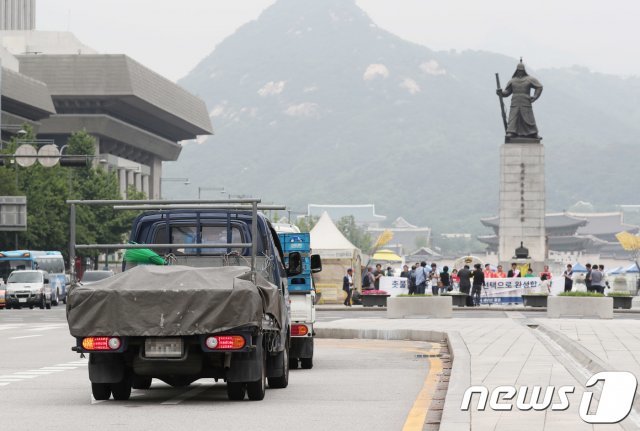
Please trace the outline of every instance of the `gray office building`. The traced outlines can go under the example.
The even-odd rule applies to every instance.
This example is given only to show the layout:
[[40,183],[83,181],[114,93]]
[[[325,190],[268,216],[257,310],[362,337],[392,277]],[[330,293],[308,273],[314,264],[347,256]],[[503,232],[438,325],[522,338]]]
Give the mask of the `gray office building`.
[[0,30],[35,30],[36,0],[0,0]]

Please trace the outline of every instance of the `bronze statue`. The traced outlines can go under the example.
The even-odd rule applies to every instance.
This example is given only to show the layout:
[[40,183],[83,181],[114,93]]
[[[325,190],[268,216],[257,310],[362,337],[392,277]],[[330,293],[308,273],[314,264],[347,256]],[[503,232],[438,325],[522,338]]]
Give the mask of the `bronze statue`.
[[[532,108],[532,103],[536,101],[540,96],[543,88],[541,84],[537,79],[530,76],[527,73],[521,59],[513,76],[503,91],[498,84],[497,94],[500,98],[504,110],[502,99],[504,97],[512,96],[508,121],[505,121],[506,138],[527,138],[539,140],[538,131]],[[531,89],[535,90],[532,97],[531,94]],[[503,110],[503,119],[507,118]]]

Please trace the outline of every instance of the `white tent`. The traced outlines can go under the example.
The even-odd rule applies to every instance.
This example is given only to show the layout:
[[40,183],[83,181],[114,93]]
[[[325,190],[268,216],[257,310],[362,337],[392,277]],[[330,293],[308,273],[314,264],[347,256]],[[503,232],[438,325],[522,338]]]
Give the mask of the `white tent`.
[[321,295],[320,302],[325,303],[336,303],[344,301],[344,292],[342,292],[342,281],[348,268],[354,268],[354,286],[360,287],[360,274],[362,262],[361,251],[346,238],[334,224],[327,212],[324,212],[310,233],[312,253],[320,255],[323,267],[322,271],[313,277],[316,289]]
[[360,255],[360,250],[349,241],[340,231],[335,225],[326,211],[325,211],[320,218],[310,233],[311,239],[311,248],[315,254],[319,254],[324,259],[349,259],[356,255]]

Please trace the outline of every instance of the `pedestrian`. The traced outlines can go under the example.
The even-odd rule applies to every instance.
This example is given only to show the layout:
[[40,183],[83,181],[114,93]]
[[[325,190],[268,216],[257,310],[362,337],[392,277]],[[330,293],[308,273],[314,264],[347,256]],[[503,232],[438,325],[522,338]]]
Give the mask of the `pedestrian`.
[[437,266],[434,262],[431,265],[431,270],[429,273],[429,280],[431,287],[433,296],[438,296],[439,292],[440,285],[440,281],[439,274],[437,270]]
[[529,267],[526,274],[525,273],[525,277],[531,278],[536,276],[534,274],[532,268]]
[[507,275],[503,270],[502,264],[497,266],[497,270],[495,273],[495,278],[507,278]]
[[480,264],[474,264],[474,270],[472,274],[473,278],[472,292],[473,304],[475,306],[480,306],[480,299],[482,287],[485,285],[484,273]]
[[603,280],[602,285],[603,287],[601,293],[604,294],[604,288],[610,289],[609,283],[607,279],[607,276],[604,270],[604,265],[600,264],[599,266],[599,270],[603,275]]
[[351,305],[351,298],[353,286],[353,272],[352,268],[348,268],[347,270],[347,274],[343,277],[343,289],[346,293],[346,298],[344,302],[344,305],[350,307]]
[[485,279],[494,278],[495,278],[495,274],[494,273],[491,269],[490,264],[486,263],[484,267],[484,275]]
[[426,268],[427,263],[424,261],[420,262],[420,267],[417,268],[415,272],[416,274],[416,294],[421,294],[421,295],[425,294],[426,285],[428,278],[428,274]]
[[409,278],[409,268],[407,264],[403,265],[403,269],[400,275],[401,278]]
[[351,301],[353,305],[362,305],[362,296],[360,292],[355,288],[352,291],[352,296]]
[[547,293],[550,293],[552,275],[549,269],[549,265],[545,265],[543,270],[540,274],[541,283],[541,287],[543,292],[546,290]]
[[388,265],[385,275],[389,277],[393,277],[394,275],[394,271],[392,267]]
[[592,284],[592,265],[588,262],[585,266],[587,270],[586,274],[585,275],[585,285],[588,293],[589,292],[593,292],[594,290]]
[[511,269],[508,271],[507,276],[509,278],[516,278],[522,276],[520,275],[520,271],[517,267],[517,265],[516,263],[512,263],[511,265]]
[[473,306],[473,302],[470,295],[471,283],[471,279],[472,275],[468,265],[464,265],[464,267],[458,272],[460,291],[461,292],[467,295],[466,300],[466,306]]
[[452,287],[457,290],[459,290],[459,287],[460,279],[458,275],[458,271],[457,269],[453,269],[451,275]]
[[592,292],[604,293],[604,273],[599,270],[599,266],[597,264],[593,264],[591,271],[591,284]]
[[441,284],[440,293],[441,294],[454,290],[453,289],[451,285],[451,279],[450,275],[448,271],[449,270],[448,266],[444,266],[442,271],[440,274],[440,280]]
[[416,293],[416,269],[418,266],[418,264],[414,264],[409,272],[408,283],[409,295],[412,295]]
[[382,269],[382,265],[380,264],[376,264],[376,269],[373,273],[374,281],[374,290],[379,290],[380,280],[384,275],[384,271]]
[[367,270],[364,274],[362,278],[362,289],[365,290],[373,290],[373,283],[374,285],[373,279],[372,268],[367,266]]
[[563,277],[565,282],[564,285],[564,292],[569,292],[572,290],[573,282],[573,274],[572,265],[568,264],[565,271],[564,270]]

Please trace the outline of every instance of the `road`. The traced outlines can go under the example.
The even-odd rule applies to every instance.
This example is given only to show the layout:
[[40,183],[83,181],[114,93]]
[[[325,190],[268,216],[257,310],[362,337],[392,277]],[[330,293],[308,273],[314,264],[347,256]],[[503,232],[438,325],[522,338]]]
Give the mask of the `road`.
[[422,356],[436,346],[420,342],[357,340],[317,340],[313,370],[292,370],[288,389],[268,390],[265,400],[260,402],[231,402],[227,400],[224,383],[216,383],[211,379],[204,379],[187,388],[173,388],[155,380],[150,391],[133,390],[131,400],[124,402],[96,402],[90,395],[86,361],[69,350],[74,341],[68,332],[63,307],[55,307],[51,310],[0,310],[0,403],[3,413],[0,425],[1,430],[112,430],[116,429],[193,430],[320,430],[401,430],[420,402],[429,372],[429,361]]

